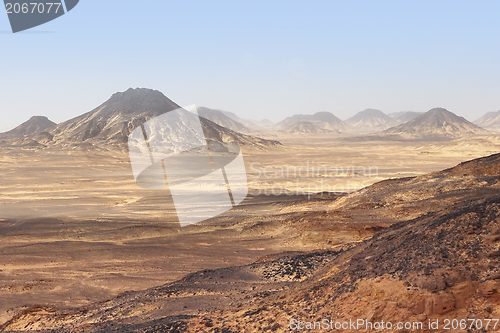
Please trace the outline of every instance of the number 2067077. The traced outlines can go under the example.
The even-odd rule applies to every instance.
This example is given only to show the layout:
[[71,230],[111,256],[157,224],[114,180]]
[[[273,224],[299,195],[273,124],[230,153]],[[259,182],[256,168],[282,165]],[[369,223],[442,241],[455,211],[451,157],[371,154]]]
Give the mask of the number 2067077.
[[5,3],[7,14],[26,14],[30,13],[32,14],[36,13],[40,14],[49,13],[58,13],[61,8],[61,3],[53,3],[35,2],[30,3]]
[[449,330],[451,329],[456,330],[460,329],[461,330],[474,329],[496,330],[499,319],[464,319],[460,320],[456,319],[444,319],[443,324],[443,330]]

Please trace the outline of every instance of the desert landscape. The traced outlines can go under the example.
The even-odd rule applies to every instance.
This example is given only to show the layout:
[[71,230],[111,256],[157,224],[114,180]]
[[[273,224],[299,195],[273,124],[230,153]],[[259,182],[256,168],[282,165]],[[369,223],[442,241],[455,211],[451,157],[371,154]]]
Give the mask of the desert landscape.
[[[356,320],[422,323],[427,331],[430,322],[441,321],[440,332],[445,320],[470,318],[486,320],[500,318],[500,154],[500,112],[487,114],[473,123],[445,109],[389,114],[369,108],[343,121],[330,112],[291,116],[274,125],[271,121],[242,119],[233,113],[199,106],[198,112],[206,139],[212,148],[236,143],[243,153],[248,183],[248,196],[231,210],[199,223],[180,228],[169,189],[140,189],[133,177],[127,143],[128,136],[137,126],[180,107],[160,91],[139,88],[117,93],[90,112],[58,124],[38,115],[0,136],[0,327],[1,332],[293,332],[293,324],[312,325],[328,318],[330,325]],[[481,331],[480,322],[472,322],[468,331]],[[391,331],[419,331],[419,326]],[[364,327],[343,331],[371,331]]]

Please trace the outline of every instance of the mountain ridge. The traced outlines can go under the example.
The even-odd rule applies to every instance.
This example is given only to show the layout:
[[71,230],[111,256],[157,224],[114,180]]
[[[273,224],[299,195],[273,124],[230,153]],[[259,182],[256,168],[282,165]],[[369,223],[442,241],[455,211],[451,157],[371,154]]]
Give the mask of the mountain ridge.
[[497,112],[489,112],[473,122],[475,124],[481,127],[491,131],[500,132],[500,111],[495,111]]
[[[38,145],[43,147],[47,145],[91,147],[96,145],[111,148],[126,149],[129,135],[135,128],[156,117],[168,112],[182,108],[159,91],[145,88],[130,88],[126,91],[115,93],[106,101],[92,110],[46,129],[44,135],[35,137],[36,132],[26,137],[27,143],[23,143],[34,147]],[[278,141],[262,139],[237,132],[204,118],[200,117],[201,124],[208,141],[227,142],[236,142],[242,145],[261,147],[281,145]],[[43,141],[43,145],[38,142],[38,138]]]

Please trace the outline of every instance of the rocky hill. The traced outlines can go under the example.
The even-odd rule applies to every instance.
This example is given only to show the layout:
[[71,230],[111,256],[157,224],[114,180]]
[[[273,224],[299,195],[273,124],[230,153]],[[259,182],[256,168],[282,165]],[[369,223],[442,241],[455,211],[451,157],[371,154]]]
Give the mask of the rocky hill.
[[387,135],[398,136],[404,138],[418,138],[431,140],[432,139],[451,139],[474,135],[487,135],[491,133],[461,117],[443,108],[435,108],[406,123],[385,130],[380,134]]
[[345,121],[348,124],[352,127],[358,132],[364,133],[375,132],[380,131],[389,127],[394,124],[394,120],[383,112],[379,110],[373,109],[367,109],[360,112]]
[[345,132],[349,130],[349,127],[345,123],[330,112],[318,112],[312,115],[296,115],[289,117],[278,123],[274,127],[274,129],[287,131],[294,125],[298,123],[308,122],[308,123],[312,124],[321,129],[338,132]]
[[93,110],[82,115],[71,119],[60,124],[50,132],[54,137],[53,139],[54,143],[68,143],[72,142],[77,143],[88,141],[96,142],[103,141],[114,143],[126,143],[128,136],[133,129],[143,123],[157,116],[169,111],[174,110],[180,107],[158,91],[147,89],[131,89],[124,92],[115,93],[105,102]]
[[[497,243],[500,238],[500,196],[496,194],[487,198],[457,203],[449,212],[435,212],[414,220],[398,223],[348,251],[343,252],[314,273],[310,278],[293,286],[285,292],[278,292],[262,300],[256,300],[254,304],[229,311],[214,311],[208,318],[214,318],[214,327],[225,327],[231,332],[237,332],[239,328],[257,326],[249,332],[268,329],[283,332],[288,331],[291,317],[303,322],[319,321],[325,318],[331,318],[340,323],[358,318],[373,322],[400,322],[423,323],[421,327],[411,327],[415,331],[428,330],[428,322],[439,320],[442,332],[445,319],[483,318],[482,323],[474,322],[469,330],[478,332],[482,324],[484,329],[487,319],[498,318],[500,307],[500,274],[499,267],[500,250]],[[203,321],[197,318],[191,320],[192,331],[203,326]],[[343,331],[356,332],[355,328]]]
[[291,125],[287,128],[283,130],[284,133],[293,134],[319,134],[332,133],[332,131],[330,130],[324,129],[312,123],[307,121],[302,121],[304,122],[298,122]]
[[[357,209],[371,211],[375,216],[379,214],[398,216],[399,221],[358,245],[334,255],[326,254],[330,260],[303,281],[295,284],[285,291],[274,292],[263,299],[250,300],[245,306],[211,312],[206,318],[214,318],[213,327],[227,328],[228,332],[236,332],[243,327],[250,327],[249,332],[269,331],[286,332],[290,327],[290,319],[294,318],[304,322],[313,322],[327,317],[342,322],[359,318],[374,322],[422,322],[422,329],[412,329],[417,332],[427,329],[428,320],[440,320],[441,331],[445,319],[496,318],[500,315],[500,182],[500,154],[463,163],[453,168],[419,177],[391,180],[375,184],[362,193],[341,199],[332,206],[332,219],[336,219],[336,215],[353,215]],[[190,332],[199,329],[205,323],[200,317],[185,321]],[[469,327],[470,331],[480,331],[478,322]],[[415,207],[408,215],[405,210],[410,207]],[[347,329],[351,333],[357,330]]]
[[0,133],[0,139],[10,140],[19,139],[32,136],[48,130],[56,126],[56,124],[44,116],[32,116],[29,120],[25,122],[13,129],[9,131],[4,133]]

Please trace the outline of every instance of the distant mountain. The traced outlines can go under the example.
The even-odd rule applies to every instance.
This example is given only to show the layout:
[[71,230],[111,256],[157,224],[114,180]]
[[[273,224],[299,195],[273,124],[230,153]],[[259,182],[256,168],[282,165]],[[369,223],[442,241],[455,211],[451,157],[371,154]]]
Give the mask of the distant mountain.
[[250,129],[257,130],[264,130],[269,129],[275,125],[268,119],[258,120],[244,119],[232,112],[220,110],[218,110],[228,117],[236,121],[241,124]]
[[204,107],[199,107],[198,112],[199,116],[203,117],[219,125],[240,133],[250,133],[251,131],[250,129],[241,123],[230,117],[226,115],[224,111],[212,109]]
[[419,112],[408,111],[404,112],[397,112],[388,114],[388,116],[389,116],[394,120],[393,125],[394,126],[408,122],[414,119],[420,115],[424,113],[423,112]]
[[275,124],[271,121],[268,119],[264,119],[260,120],[248,120],[246,121],[254,125],[256,129],[260,129],[267,130],[271,129]]
[[[42,135],[30,137],[37,142],[42,141],[46,144],[71,145],[82,145],[86,147],[96,144],[103,144],[109,147],[118,145],[123,149],[128,141],[128,136],[133,129],[151,119],[170,111],[181,108],[159,91],[141,88],[131,89],[124,92],[115,93],[105,102],[93,110],[82,115],[59,124],[49,129]],[[280,145],[277,141],[266,140],[238,133],[201,117],[201,121],[207,140],[221,142],[236,142],[242,145],[255,145],[259,146]]]
[[44,116],[32,116],[29,120],[25,122],[13,129],[7,132],[0,134],[0,138],[8,140],[19,139],[29,136],[32,136],[45,131],[52,128],[58,125]]
[[406,123],[387,129],[380,134],[385,135],[397,135],[403,138],[422,138],[429,139],[456,138],[473,135],[478,135],[491,134],[491,133],[461,117],[443,108],[435,108]]
[[484,115],[480,118],[473,122],[477,125],[488,130],[499,132],[500,132],[500,111],[496,111],[498,112],[489,112]]
[[407,111],[403,111],[399,112],[395,112],[387,114],[387,115],[393,119],[396,119],[401,116],[405,114],[406,112]]
[[394,120],[383,112],[379,110],[373,109],[367,109],[360,112],[345,121],[348,124],[354,128],[359,131],[366,132],[373,132],[380,131],[392,126],[394,124]]
[[318,112],[312,115],[296,115],[287,118],[275,125],[274,128],[278,130],[287,130],[291,128],[294,124],[302,122],[307,122],[313,124],[317,127],[321,129],[333,131],[344,132],[350,129],[345,123],[330,112]]
[[79,143],[85,141],[122,143],[126,143],[128,139],[127,137],[134,128],[151,119],[166,112],[180,108],[177,104],[173,102],[160,92],[155,90],[145,89],[131,89],[124,92],[119,92],[112,95],[111,98],[93,110],[84,114],[59,124],[59,125],[50,132],[53,136],[54,142],[60,142],[64,143],[73,142]]
[[289,134],[316,134],[331,133],[332,131],[325,129],[321,128],[310,122],[304,121],[302,122],[298,122],[293,124],[289,127],[282,131]]

